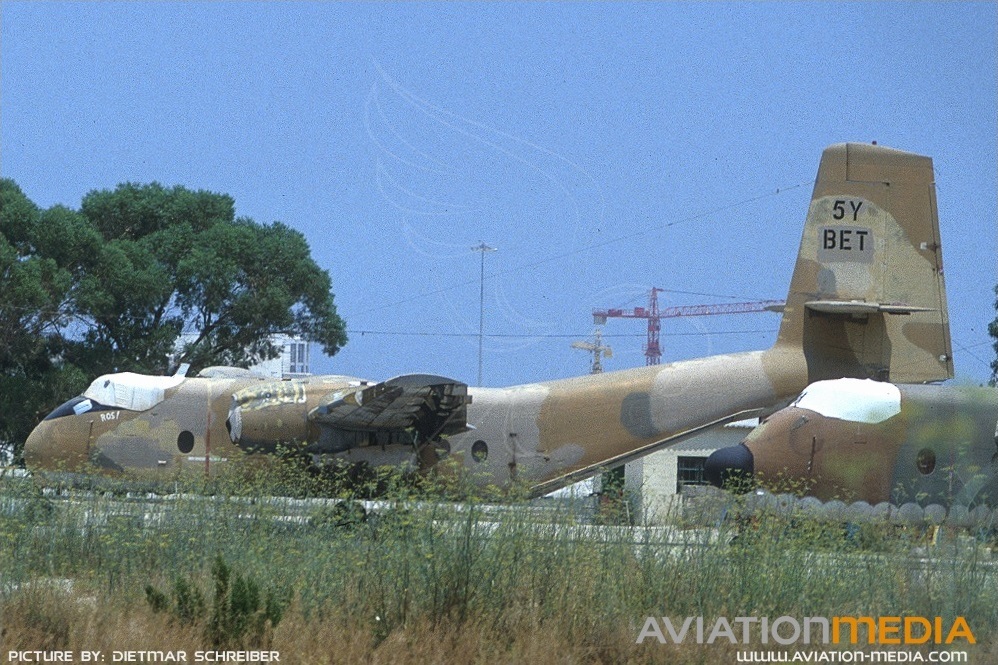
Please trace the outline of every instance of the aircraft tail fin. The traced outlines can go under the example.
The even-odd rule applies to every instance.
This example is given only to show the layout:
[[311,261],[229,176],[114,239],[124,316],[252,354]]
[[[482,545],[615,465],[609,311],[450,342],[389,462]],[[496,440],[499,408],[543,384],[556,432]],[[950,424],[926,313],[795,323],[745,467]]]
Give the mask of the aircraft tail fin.
[[802,346],[808,367],[808,381],[845,376],[911,383],[941,380],[954,376],[932,162],[931,158],[884,147],[864,144],[836,144],[823,152],[776,345]]

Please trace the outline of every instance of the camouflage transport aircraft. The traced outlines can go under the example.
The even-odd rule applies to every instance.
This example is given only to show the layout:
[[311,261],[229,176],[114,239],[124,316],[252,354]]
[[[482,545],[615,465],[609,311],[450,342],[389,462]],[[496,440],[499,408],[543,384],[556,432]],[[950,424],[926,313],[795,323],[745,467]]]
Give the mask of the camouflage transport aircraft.
[[954,507],[998,506],[998,389],[985,388],[895,384],[853,379],[820,381],[808,387],[791,405],[765,419],[741,444],[716,451],[705,462],[705,472],[713,484],[720,486],[727,477],[754,474],[758,479],[791,484],[822,500],[862,501],[871,505],[882,504]]
[[297,448],[319,461],[326,457],[375,465],[409,463],[424,471],[446,457],[480,483],[506,487],[519,480],[539,494],[623,463],[709,427],[783,406],[811,382],[844,376],[923,383],[953,376],[932,163],[930,158],[875,145],[838,143],[823,152],[776,344],[768,349],[506,388],[471,388],[458,381],[431,375],[408,375],[378,383],[345,376],[319,376],[290,380],[264,380],[234,368],[209,369],[192,378],[112,374],[98,378],[83,394],[54,410],[31,434],[25,445],[24,460],[35,470],[97,471],[152,470],[169,476],[188,466],[210,472],[247,455],[267,454],[280,444]]

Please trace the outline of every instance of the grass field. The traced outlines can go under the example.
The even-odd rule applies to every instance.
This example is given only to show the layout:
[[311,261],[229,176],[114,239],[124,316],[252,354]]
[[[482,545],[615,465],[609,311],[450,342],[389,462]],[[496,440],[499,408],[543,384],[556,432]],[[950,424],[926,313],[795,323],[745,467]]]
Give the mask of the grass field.
[[688,637],[681,645],[637,640],[647,617],[703,617],[710,626],[716,617],[769,617],[898,616],[941,617],[945,626],[964,616],[978,642],[903,647],[910,652],[954,649],[970,653],[970,662],[998,662],[994,627],[998,618],[998,568],[989,549],[968,535],[944,533],[938,544],[928,548],[925,533],[868,523],[852,530],[800,515],[762,515],[709,528],[648,529],[586,525],[570,506],[540,512],[524,501],[499,511],[468,496],[464,502],[430,501],[399,489],[377,514],[362,520],[330,503],[268,499],[274,488],[250,482],[210,496],[189,490],[164,500],[129,500],[112,493],[92,493],[76,500],[42,494],[31,481],[0,482],[0,632],[3,659],[10,650],[187,651],[206,649],[275,649],[284,663],[591,663],[733,663],[745,649],[774,649],[754,637],[748,646],[722,638],[707,646]]

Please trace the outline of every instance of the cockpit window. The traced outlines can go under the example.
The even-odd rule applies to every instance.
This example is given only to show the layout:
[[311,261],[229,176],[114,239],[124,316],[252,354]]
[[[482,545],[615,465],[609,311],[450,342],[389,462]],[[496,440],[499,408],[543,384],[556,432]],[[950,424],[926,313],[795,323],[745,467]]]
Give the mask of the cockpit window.
[[95,411],[104,411],[116,408],[103,405],[81,395],[65,402],[50,413],[44,420],[50,420],[72,415],[81,415],[88,412]]
[[104,375],[93,381],[83,394],[64,403],[47,416],[45,421],[71,415],[79,415],[92,411],[122,410],[144,411],[152,408],[165,399],[165,391],[180,384],[185,380],[183,376],[149,376],[126,372]]

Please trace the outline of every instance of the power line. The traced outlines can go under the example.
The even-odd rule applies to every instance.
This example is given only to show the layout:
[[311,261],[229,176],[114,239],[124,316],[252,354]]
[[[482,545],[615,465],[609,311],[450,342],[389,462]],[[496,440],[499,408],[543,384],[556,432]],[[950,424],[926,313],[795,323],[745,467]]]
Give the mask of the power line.
[[954,344],[968,355],[986,367],[991,368],[991,363],[985,360],[969,349],[989,344],[993,342],[983,342],[969,346],[965,346],[954,340],[952,340]]
[[[479,337],[478,333],[457,333],[433,332],[359,330],[347,330],[348,335],[396,336],[409,337],[438,337],[476,339]],[[739,330],[673,333],[665,333],[661,336],[670,337],[698,337],[715,335],[757,334],[778,332],[778,328],[765,330]],[[577,338],[588,334],[525,334],[485,334],[484,338],[499,339],[558,339]],[[638,338],[645,337],[645,333],[631,334],[623,333],[621,334],[604,334],[603,338]]]
[[[491,273],[487,277],[492,278],[502,276],[533,268],[554,261],[592,250],[666,229],[680,224],[705,218],[709,216],[758,201],[768,197],[776,196],[813,183],[809,181],[751,197],[737,202],[724,205],[666,223],[588,245],[566,252],[549,256],[536,261]],[[442,293],[473,284],[476,280],[468,280],[434,290],[422,292],[408,298],[355,313],[361,315],[399,306],[426,297]],[[664,289],[664,291],[671,293],[743,300],[752,298],[740,295],[713,294]]]

